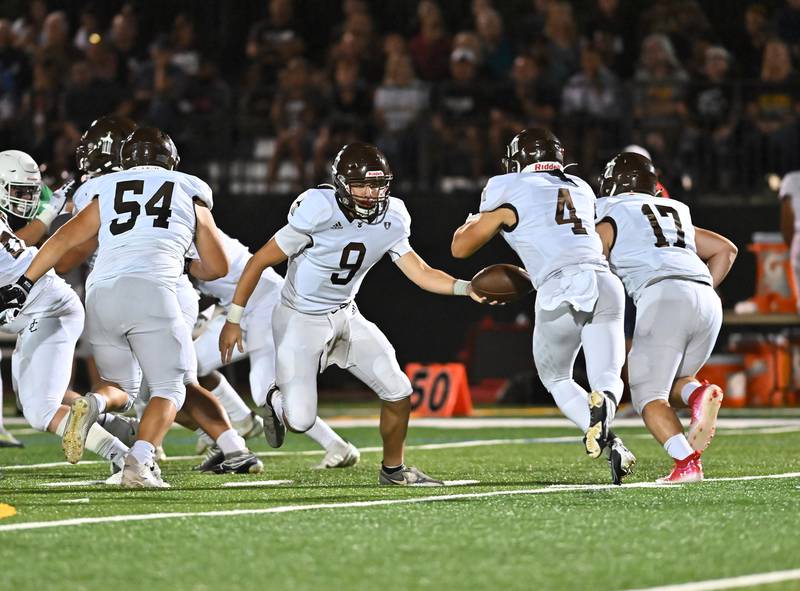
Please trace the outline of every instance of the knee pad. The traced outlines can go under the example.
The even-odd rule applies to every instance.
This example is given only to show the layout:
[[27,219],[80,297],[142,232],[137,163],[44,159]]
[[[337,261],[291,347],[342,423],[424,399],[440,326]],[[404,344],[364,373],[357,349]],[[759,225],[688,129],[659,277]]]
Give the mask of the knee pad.
[[178,411],[182,408],[186,397],[186,391],[184,383],[174,384],[165,384],[160,386],[155,384],[151,385],[151,398],[158,397],[167,399],[172,401]]
[[313,427],[316,421],[316,414],[315,409],[307,408],[293,408],[288,404],[284,395],[283,402],[283,410],[287,428],[292,432],[303,433],[307,431]]
[[632,388],[631,393],[632,403],[637,414],[641,415],[645,407],[650,403],[657,400],[663,400],[668,401],[669,397],[669,392],[647,392],[641,393]]

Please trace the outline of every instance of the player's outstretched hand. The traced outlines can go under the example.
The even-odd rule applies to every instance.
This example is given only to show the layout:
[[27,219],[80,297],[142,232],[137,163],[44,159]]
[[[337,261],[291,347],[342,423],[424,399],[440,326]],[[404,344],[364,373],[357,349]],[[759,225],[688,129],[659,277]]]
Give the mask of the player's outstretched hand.
[[488,298],[480,296],[473,290],[470,283],[469,290],[469,295],[471,299],[478,303],[492,305],[505,305],[505,302],[495,301],[488,301]]
[[231,362],[233,354],[234,346],[238,347],[239,351],[243,353],[244,351],[242,332],[240,325],[230,322],[226,322],[221,332],[219,340],[219,348],[223,364],[227,364]]
[[23,275],[15,283],[0,287],[0,310],[5,310],[14,308],[18,309],[22,308],[27,298],[29,293],[33,286],[33,282]]

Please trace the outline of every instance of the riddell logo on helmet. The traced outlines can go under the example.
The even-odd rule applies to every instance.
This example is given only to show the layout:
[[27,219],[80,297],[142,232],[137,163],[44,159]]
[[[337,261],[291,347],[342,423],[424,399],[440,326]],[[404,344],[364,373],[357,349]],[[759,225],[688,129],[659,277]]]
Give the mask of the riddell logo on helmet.
[[534,163],[532,168],[533,172],[540,171],[563,170],[563,165],[557,162],[538,162]]
[[378,171],[367,171],[365,175],[366,178],[379,177],[385,176],[383,171],[376,170]]

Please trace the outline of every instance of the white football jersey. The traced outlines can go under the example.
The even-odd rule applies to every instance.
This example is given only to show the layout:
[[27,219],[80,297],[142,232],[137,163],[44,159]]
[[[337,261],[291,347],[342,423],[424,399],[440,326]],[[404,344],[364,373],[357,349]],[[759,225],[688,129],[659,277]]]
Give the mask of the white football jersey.
[[516,214],[518,221],[515,227],[502,229],[503,237],[521,259],[532,280],[533,285],[537,289],[551,276],[568,266],[580,264],[606,269],[608,265],[603,253],[601,240],[595,230],[595,196],[587,183],[574,175],[560,176],[545,172],[522,172],[493,176],[484,188],[479,212],[488,212],[505,207],[513,210]]
[[597,203],[597,220],[609,222],[614,226],[616,238],[610,253],[609,261],[612,271],[619,276],[632,298],[637,301],[643,289],[659,280],[669,278],[684,278],[712,285],[712,280],[709,269],[697,255],[695,231],[687,205],[674,200],[633,192],[599,199]]
[[200,199],[210,208],[213,204],[210,187],[197,177],[155,166],[140,166],[90,179],[77,190],[74,198],[76,210],[81,211],[95,198],[99,200],[100,213],[97,258],[87,282],[87,289],[99,282],[125,275],[143,276],[173,288],[183,269],[184,258],[194,239],[196,223],[194,199]]
[[[242,243],[219,230],[220,235],[229,264],[229,273],[223,277],[213,281],[198,281],[198,288],[201,293],[218,299],[221,306],[227,309],[231,305],[235,290],[245,266],[252,255],[248,249]],[[283,278],[275,272],[272,268],[268,268],[262,275],[256,288],[248,303],[248,307],[260,298],[261,294],[271,291],[283,283]]]
[[800,171],[796,171],[786,174],[782,179],[779,190],[779,197],[789,199],[794,213],[794,228],[795,234],[800,233]]
[[355,297],[368,270],[388,252],[393,261],[412,250],[409,242],[410,232],[410,217],[404,203],[399,199],[390,196],[387,213],[380,221],[370,224],[357,219],[351,220],[339,206],[333,189],[320,187],[307,190],[295,200],[288,215],[288,227],[295,232],[307,235],[308,240],[304,247],[295,253],[292,248],[285,249],[281,230],[275,236],[277,243],[290,257],[281,299],[286,306],[301,312],[311,314],[323,314],[338,308]]

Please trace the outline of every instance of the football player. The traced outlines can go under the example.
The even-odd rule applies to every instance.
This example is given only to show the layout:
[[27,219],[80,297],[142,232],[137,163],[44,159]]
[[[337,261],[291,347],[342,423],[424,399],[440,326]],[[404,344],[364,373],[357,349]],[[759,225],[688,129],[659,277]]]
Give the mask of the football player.
[[[42,181],[38,165],[27,153],[17,150],[0,151],[0,206],[6,216],[6,225],[14,231],[17,238],[26,244],[36,245],[46,233],[54,219],[62,209],[72,186],[69,183],[54,193]],[[0,447],[23,447],[23,444],[4,428],[2,413],[2,383],[0,380]],[[30,211],[35,201],[25,197],[38,192],[38,203],[34,211]]]
[[[607,448],[613,483],[619,484],[635,463],[635,458],[610,429],[622,392],[621,369],[625,358],[623,324],[624,291],[621,282],[610,271],[594,226],[594,194],[586,182],[564,172],[564,151],[558,138],[546,128],[532,128],[520,132],[507,147],[506,156],[502,162],[507,174],[491,177],[483,191],[478,214],[472,215],[454,234],[451,253],[458,258],[469,257],[499,233],[521,258],[537,291],[533,340],[534,361],[541,381],[552,395],[561,411],[583,431],[586,452],[592,457],[599,457]],[[581,346],[585,354],[588,379],[592,390],[589,394],[573,380],[573,364]]]
[[[216,370],[222,367],[219,351],[219,337],[234,296],[234,291],[246,264],[252,255],[246,247],[219,230],[229,262],[229,273],[223,278],[213,281],[198,281],[198,288],[201,293],[218,299],[226,314],[219,315],[209,321],[204,331],[195,341],[200,382],[220,400],[234,423],[238,420],[245,420],[251,416],[251,412],[222,374]],[[279,300],[284,279],[269,267],[262,274],[253,294],[249,299],[241,320],[245,353],[234,351],[233,361],[249,356],[250,364],[249,380],[252,396],[257,406],[264,407],[267,393],[275,378],[275,349],[271,327],[272,314]],[[343,439],[326,423],[319,416],[315,423],[305,434],[322,446],[327,453],[316,467],[320,469],[354,466],[359,460],[361,454],[356,447]]]
[[[64,398],[78,395],[68,391],[75,346],[84,326],[84,310],[75,292],[51,270],[41,276],[36,284],[27,286],[25,295],[18,298],[14,307],[0,313],[0,330],[17,335],[16,347],[12,357],[12,381],[26,419],[36,430],[52,432],[62,438],[66,437],[69,407],[62,403]],[[40,197],[42,186],[39,168],[30,156],[18,151],[6,151],[0,155],[0,236],[0,299],[7,298],[10,292],[21,293],[13,284],[28,267],[37,254],[37,248],[26,244],[11,228],[6,214],[30,221],[22,230],[41,225],[44,229],[52,220],[42,222]],[[121,466],[129,447],[97,424],[88,427],[85,436],[87,448]]]
[[[138,128],[124,141],[120,153],[123,170],[89,180],[75,193],[76,208],[81,212],[51,236],[15,284],[0,291],[3,307],[18,310],[41,279],[69,249],[98,237],[97,259],[88,280],[86,301],[89,337],[103,384],[72,404],[64,439],[66,457],[81,458],[87,433],[100,412],[128,409],[137,392],[143,374],[151,388],[151,397],[141,421],[136,441],[125,458],[121,484],[130,487],[166,487],[153,455],[186,399],[185,381],[195,367],[190,330],[182,316],[175,289],[184,266],[184,257],[194,241],[201,258],[192,262],[190,271],[199,278],[214,279],[227,274],[227,262],[210,209],[213,204],[210,187],[198,178],[175,171],[179,158],[171,138],[158,129]],[[229,444],[240,436],[231,428],[224,434]]]
[[[784,241],[790,250],[790,259],[793,270],[796,289],[800,290],[800,169],[786,174],[781,181],[778,194],[781,201],[781,214],[780,219],[781,231]],[[800,312],[800,299],[797,306]]]
[[[654,437],[674,460],[675,466],[671,473],[657,482],[664,483],[698,482],[704,478],[700,456],[714,436],[716,417],[724,395],[717,385],[698,382],[695,376],[711,354],[722,323],[722,306],[715,290],[730,270],[737,253],[736,245],[720,235],[693,226],[689,208],[676,200],[665,202],[658,194],[656,172],[650,160],[636,153],[621,153],[608,163],[602,178],[597,206],[597,230],[613,271],[620,277],[636,304],[637,313],[632,346],[628,358],[629,378],[633,405]],[[670,391],[692,409],[692,416],[687,438],[681,424],[669,402]]]
[[289,210],[288,223],[248,260],[238,284],[218,343],[224,364],[230,361],[235,347],[243,351],[242,317],[264,270],[288,259],[288,269],[280,300],[272,315],[272,329],[277,353],[275,386],[267,395],[264,407],[266,436],[273,447],[281,446],[286,430],[303,433],[317,425],[317,373],[334,364],[346,369],[374,390],[382,400],[380,431],[383,441],[383,458],[379,476],[380,485],[439,485],[443,483],[404,463],[404,443],[409,421],[411,384],[397,362],[393,348],[379,328],[361,315],[354,299],[368,270],[387,253],[403,273],[424,290],[446,295],[474,296],[469,283],[428,266],[414,251],[410,244],[410,218],[403,201],[388,194],[393,174],[384,155],[375,146],[357,141],[341,148],[332,166],[333,184],[307,190],[298,197]]

